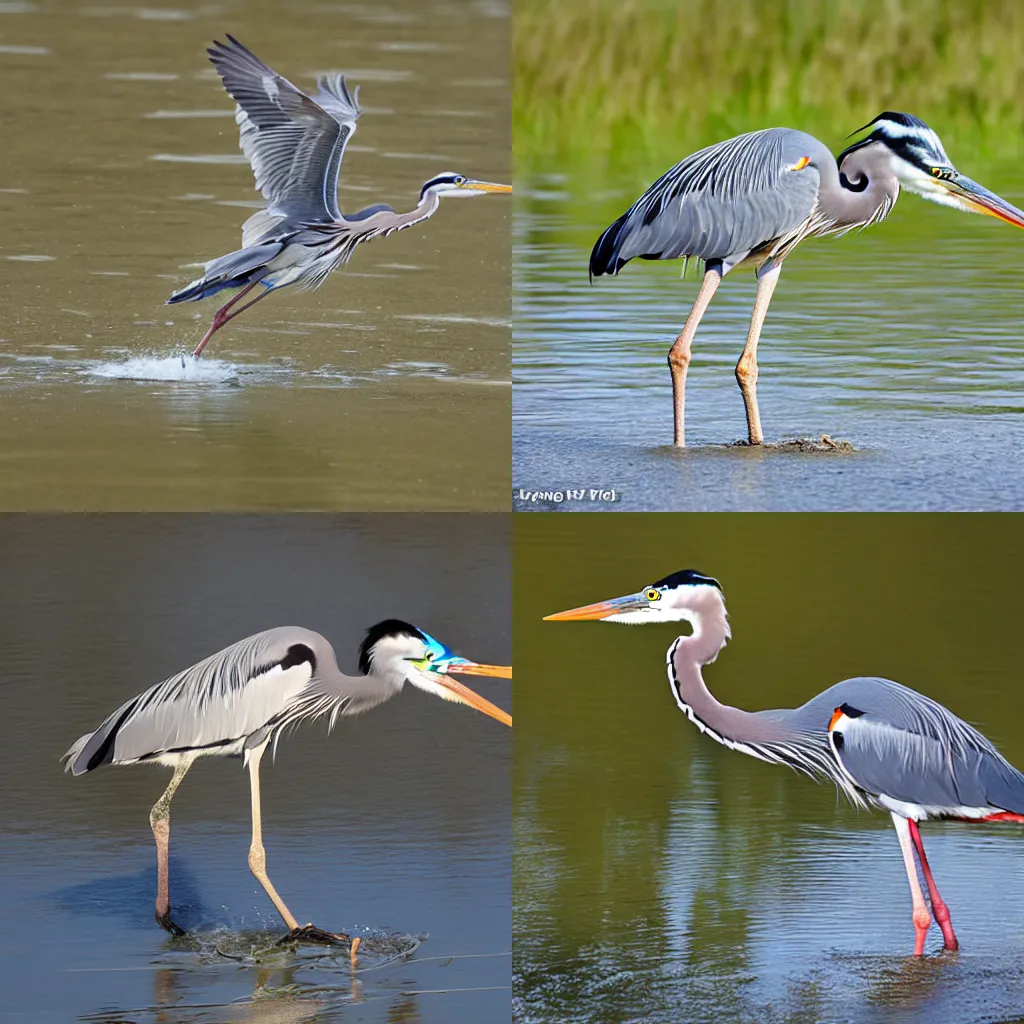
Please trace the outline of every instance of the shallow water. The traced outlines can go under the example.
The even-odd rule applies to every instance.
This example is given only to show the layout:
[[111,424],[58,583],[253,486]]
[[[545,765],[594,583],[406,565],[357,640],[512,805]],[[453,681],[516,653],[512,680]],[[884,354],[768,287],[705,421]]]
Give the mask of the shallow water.
[[[154,923],[155,860],[147,813],[169,778],[166,768],[105,768],[78,778],[63,774],[58,759],[72,742],[137,692],[229,643],[268,626],[298,622],[332,639],[342,669],[353,673],[363,628],[386,617],[408,617],[469,658],[508,664],[510,648],[507,524],[498,517],[300,517],[103,517],[0,519],[5,586],[0,589],[0,656],[6,704],[0,844],[0,968],[5,1020],[87,1020],[221,1024],[226,1021],[336,1021],[476,1024],[510,1019],[511,879],[509,824],[510,731],[483,716],[412,691],[328,733],[323,723],[309,723],[281,741],[278,757],[262,771],[263,826],[269,876],[299,920],[366,937],[357,972],[321,947],[273,951],[284,925],[246,866],[250,838],[248,778],[239,760],[206,759],[192,768],[172,804],[171,895],[175,917],[199,942],[172,939]],[[477,679],[472,687],[507,709],[512,703],[508,681]],[[387,949],[412,947],[412,955],[396,959]]]
[[260,2],[232,12],[210,7],[152,9],[129,6],[0,5],[0,85],[18,99],[5,116],[0,171],[0,257],[5,287],[0,291],[1,509],[508,508],[509,387],[508,197],[491,196],[473,203],[446,202],[429,222],[363,248],[316,293],[274,295],[218,332],[198,366],[180,364],[202,336],[219,301],[165,306],[169,294],[195,276],[200,263],[238,247],[241,223],[260,201],[238,141],[231,103],[206,59],[205,46],[228,30],[300,87],[312,87],[316,73],[342,69],[360,89],[364,113],[344,161],[339,202],[346,211],[385,201],[401,211],[414,205],[422,181],[448,168],[495,181],[509,176],[507,14],[501,3],[395,1],[370,5],[327,5],[302,0],[287,7]]
[[888,516],[826,517],[715,515],[516,517],[516,752],[513,805],[515,1018],[525,1024],[548,1022],[676,1024],[735,1021],[769,1024],[906,1024],[1006,1022],[1024,1018],[1024,828],[925,822],[921,835],[962,946],[958,954],[945,954],[937,927],[930,931],[925,959],[914,961],[909,890],[896,836],[886,814],[853,810],[830,787],[724,748],[698,732],[677,709],[665,679],[664,652],[685,624],[631,628],[596,622],[541,622],[543,615],[630,592],[687,565],[717,576],[727,596],[734,639],[703,675],[718,699],[747,708],[793,707],[838,680],[864,674],[882,674],[931,695],[979,726],[1015,764],[1024,764],[1024,744],[1017,729],[1019,685],[1015,596],[1022,565],[1008,517]]
[[[887,222],[860,235],[808,241],[786,262],[759,345],[761,415],[767,441],[826,435],[853,443],[855,456],[761,451],[725,446],[747,436],[743,404],[732,373],[746,336],[755,290],[753,275],[741,268],[725,279],[698,331],[687,386],[687,451],[671,449],[671,387],[665,356],[686,318],[700,275],[679,282],[681,262],[632,262],[614,279],[587,280],[587,262],[594,239],[636,196],[634,185],[598,193],[564,176],[522,186],[515,229],[514,490],[616,489],[616,500],[595,507],[626,510],[881,510],[1018,509],[1023,507],[1024,373],[1019,266],[1024,234],[990,218],[966,216],[905,195]],[[1016,170],[972,168],[970,172],[1021,206],[1024,184]],[[515,508],[595,508],[594,503],[516,499]]]

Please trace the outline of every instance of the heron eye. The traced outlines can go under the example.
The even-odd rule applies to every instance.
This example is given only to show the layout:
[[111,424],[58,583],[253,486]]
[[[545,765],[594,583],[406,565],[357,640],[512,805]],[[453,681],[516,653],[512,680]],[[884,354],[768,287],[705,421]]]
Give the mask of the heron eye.
[[433,651],[428,651],[425,656],[425,660],[430,661],[434,659],[435,655]]
[[653,602],[660,600],[661,594],[657,589],[651,588],[646,591],[645,597],[650,601]]
[[458,185],[461,185],[465,183],[466,179],[465,176],[457,175],[454,182]]

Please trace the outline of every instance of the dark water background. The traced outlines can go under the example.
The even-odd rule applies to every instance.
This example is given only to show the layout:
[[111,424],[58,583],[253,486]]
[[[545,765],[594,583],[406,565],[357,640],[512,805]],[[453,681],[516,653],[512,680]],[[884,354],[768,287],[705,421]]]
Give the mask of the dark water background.
[[[502,517],[379,517],[0,517],[0,655],[5,729],[0,846],[0,973],[5,1021],[62,1022],[78,1019],[199,1024],[227,1021],[481,1022],[509,1020],[510,906],[509,784],[511,732],[482,715],[411,690],[363,717],[340,721],[333,734],[314,722],[282,740],[276,764],[265,758],[262,775],[263,827],[269,876],[299,920],[373,937],[393,933],[426,938],[411,958],[394,962],[368,953],[357,973],[315,948],[236,961],[215,951],[243,956],[283,935],[283,924],[246,864],[250,837],[248,777],[239,760],[207,758],[192,768],[172,804],[171,897],[181,924],[201,937],[202,951],[172,940],[152,920],[156,861],[147,813],[170,777],[167,769],[145,766],[108,768],[77,778],[63,774],[58,759],[71,743],[135,693],[233,641],[272,625],[301,624],[320,631],[334,643],[342,670],[353,672],[364,627],[390,616],[413,621],[468,658],[510,664],[508,525]],[[478,679],[472,686],[507,709],[512,703],[508,681]]]

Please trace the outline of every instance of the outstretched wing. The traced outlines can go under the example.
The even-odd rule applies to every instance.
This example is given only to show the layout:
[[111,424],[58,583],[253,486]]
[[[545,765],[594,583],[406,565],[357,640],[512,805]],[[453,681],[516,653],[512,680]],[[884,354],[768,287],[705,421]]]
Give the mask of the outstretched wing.
[[248,737],[259,732],[288,710],[307,688],[320,659],[334,664],[333,650],[326,639],[312,631],[298,627],[279,627],[244,639],[156,685],[125,703],[106,719],[96,731],[79,739],[66,754],[68,771],[78,775],[107,763],[124,764],[204,749],[222,754],[241,752]]
[[790,129],[776,128],[749,133],[716,144],[690,155],[663,175],[596,241],[590,260],[590,275],[615,274],[632,258],[672,259],[686,256],[723,261],[726,271],[766,243],[798,234],[811,218],[817,203],[821,161],[835,161],[825,146],[811,136]]
[[240,146],[253,167],[257,187],[269,203],[268,211],[253,216],[246,228],[243,244],[248,244],[274,225],[272,218],[314,223],[335,221],[341,218],[337,197],[337,183],[345,147],[354,132],[359,115],[358,92],[350,93],[342,75],[321,76],[317,96],[313,99],[271,69],[229,34],[227,43],[217,42],[207,51],[227,91],[237,103],[236,121],[240,129]]
[[1024,813],[1024,776],[1005,760],[986,737],[941,705],[919,693],[888,680],[852,679],[832,688],[842,700],[846,716],[829,737],[836,757],[853,780],[866,792],[931,809],[933,815],[954,814],[958,808]]

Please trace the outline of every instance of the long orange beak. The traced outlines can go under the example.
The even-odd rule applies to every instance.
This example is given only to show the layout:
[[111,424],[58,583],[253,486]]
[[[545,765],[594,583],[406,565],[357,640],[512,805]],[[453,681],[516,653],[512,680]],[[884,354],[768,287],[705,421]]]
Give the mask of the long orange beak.
[[512,666],[499,666],[480,664],[465,660],[454,660],[447,666],[447,672],[461,674],[512,679]]
[[511,193],[514,188],[510,185],[468,179],[460,187],[476,191],[481,191],[491,193]]
[[951,194],[959,200],[962,207],[970,211],[994,217],[1017,227],[1024,227],[1024,213],[978,183],[960,174],[957,178],[940,182]]
[[[512,726],[512,717],[508,713],[494,705],[459,681],[447,675],[438,674],[434,679],[445,692],[443,695],[446,699],[465,704],[489,716],[510,727]],[[478,668],[489,668],[492,666],[474,666]],[[461,667],[452,670],[457,671],[464,671]]]
[[601,620],[616,614],[637,610],[648,607],[648,601],[641,595],[630,595],[618,598],[579,607],[544,617],[544,621]]

